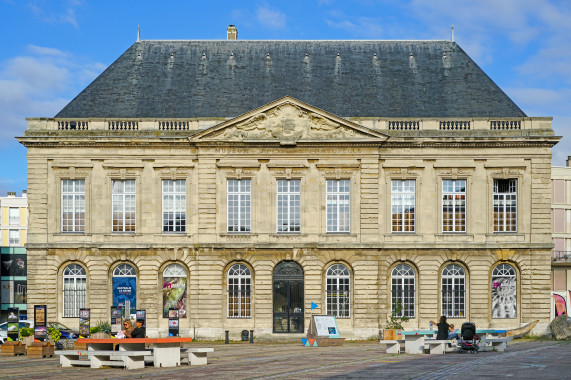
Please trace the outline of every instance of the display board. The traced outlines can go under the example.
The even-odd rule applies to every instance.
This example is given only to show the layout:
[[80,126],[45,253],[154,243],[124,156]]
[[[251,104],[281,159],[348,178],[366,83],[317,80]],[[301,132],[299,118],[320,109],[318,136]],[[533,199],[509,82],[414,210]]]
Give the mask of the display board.
[[168,325],[169,331],[169,336],[178,336],[179,334],[179,313],[178,309],[174,308],[170,308],[169,311],[168,315],[169,319]]
[[143,322],[143,327],[146,328],[146,310],[136,310],[136,320],[137,322],[140,318],[141,319],[145,322]]
[[130,310],[125,310],[125,315],[130,317],[130,314],[134,314],[136,307],[136,295],[137,277],[113,277],[113,305],[125,307],[125,302],[127,299],[130,303]]
[[19,308],[8,308],[7,329],[7,336],[14,341],[19,340]]
[[322,337],[336,338],[340,338],[339,331],[337,325],[336,318],[333,316],[312,316],[315,323],[316,333],[317,331],[317,336]]
[[34,338],[40,341],[45,341],[47,338],[47,305],[34,305]]
[[79,335],[85,337],[85,338],[89,337],[90,333],[90,309],[80,309],[79,314]]
[[172,308],[177,308],[179,311],[179,318],[186,318],[187,310],[186,300],[187,300],[187,277],[165,277],[163,285],[163,317],[168,317],[168,311]]
[[122,306],[111,306],[111,333],[114,335],[118,333],[118,332],[122,330]]

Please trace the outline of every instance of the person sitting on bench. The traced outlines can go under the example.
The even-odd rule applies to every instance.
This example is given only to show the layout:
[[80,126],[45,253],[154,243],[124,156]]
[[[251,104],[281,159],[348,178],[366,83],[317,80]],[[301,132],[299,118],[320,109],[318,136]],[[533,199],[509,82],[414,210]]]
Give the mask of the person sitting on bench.
[[440,323],[436,324],[435,322],[431,320],[430,323],[435,324],[438,326],[437,340],[450,340],[458,338],[458,334],[453,332],[454,328],[454,325],[449,325],[446,321],[446,316],[441,316],[440,321]]
[[136,322],[136,328],[133,329],[130,334],[132,339],[133,338],[145,338],[146,334],[145,328],[143,326],[144,320],[139,318]]

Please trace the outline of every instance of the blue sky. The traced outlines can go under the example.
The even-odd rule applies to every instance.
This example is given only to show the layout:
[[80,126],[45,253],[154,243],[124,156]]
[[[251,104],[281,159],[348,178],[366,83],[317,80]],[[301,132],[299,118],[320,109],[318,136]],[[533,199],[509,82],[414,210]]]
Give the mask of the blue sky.
[[136,39],[137,25],[141,26],[141,39],[226,39],[226,28],[230,23],[237,26],[240,39],[322,39],[437,40],[450,39],[450,25],[455,26],[455,40],[520,107],[529,116],[553,116],[553,130],[564,139],[554,148],[553,164],[563,166],[571,150],[571,106],[571,2],[566,0],[396,0],[215,1],[203,2],[196,1],[60,0],[0,0],[0,44],[0,196],[15,190],[19,195],[27,186],[25,149],[14,138],[23,135],[26,127],[25,117],[52,117],[130,46]]

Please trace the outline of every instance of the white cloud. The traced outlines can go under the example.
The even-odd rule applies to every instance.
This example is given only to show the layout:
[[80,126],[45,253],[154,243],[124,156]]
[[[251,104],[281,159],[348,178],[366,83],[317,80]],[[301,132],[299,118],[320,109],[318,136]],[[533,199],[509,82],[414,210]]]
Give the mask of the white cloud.
[[280,29],[286,27],[286,15],[282,12],[275,10],[269,8],[264,6],[257,9],[256,12],[256,16],[260,24],[266,27],[274,29]]
[[69,23],[77,29],[79,29],[79,25],[77,19],[76,10],[84,5],[84,2],[80,0],[69,0],[63,3],[47,4],[43,1],[39,1],[35,0],[27,4],[28,7],[33,14],[44,22],[51,23]]
[[326,22],[330,27],[343,30],[349,33],[354,37],[370,39],[379,39],[386,38],[383,34],[382,20],[368,17],[360,17],[350,18],[339,12],[331,12],[332,15],[343,19],[336,21],[330,20],[326,20]]
[[86,61],[79,57],[75,57],[69,53],[54,48],[34,46],[29,46],[27,55],[13,57],[0,62],[0,113],[3,117],[3,124],[0,130],[0,144],[8,144],[14,141],[14,137],[23,135],[26,128],[25,117],[52,117],[61,109],[105,68],[104,64]]

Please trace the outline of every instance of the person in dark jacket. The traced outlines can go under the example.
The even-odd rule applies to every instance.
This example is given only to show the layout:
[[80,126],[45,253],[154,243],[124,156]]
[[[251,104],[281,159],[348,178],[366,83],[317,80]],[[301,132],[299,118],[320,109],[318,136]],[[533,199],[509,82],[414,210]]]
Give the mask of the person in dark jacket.
[[142,319],[138,319],[136,322],[136,328],[133,329],[130,334],[132,338],[145,338],[146,334],[145,328],[143,326],[144,320]]
[[458,338],[458,334],[453,332],[454,328],[454,325],[451,325],[446,322],[447,319],[446,316],[441,316],[440,321],[440,323],[435,323],[435,322],[431,320],[430,323],[435,324],[438,326],[437,340],[449,340]]

